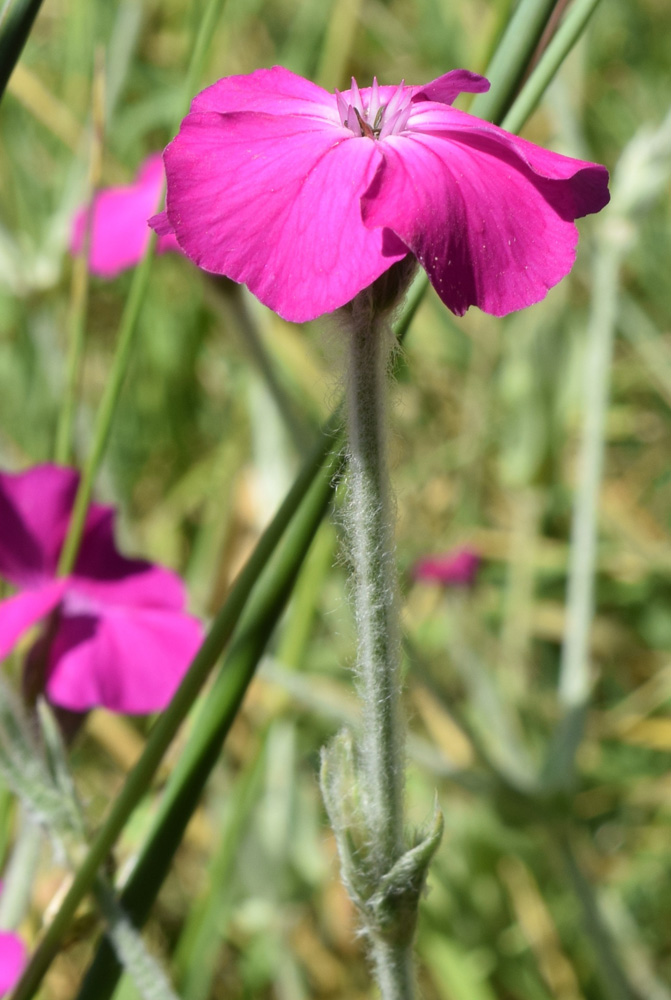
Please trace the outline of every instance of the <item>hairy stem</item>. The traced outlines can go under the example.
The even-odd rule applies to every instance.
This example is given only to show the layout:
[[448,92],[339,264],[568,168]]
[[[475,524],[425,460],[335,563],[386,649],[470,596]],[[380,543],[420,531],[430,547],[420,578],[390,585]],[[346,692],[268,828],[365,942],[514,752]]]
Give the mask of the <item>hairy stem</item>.
[[406,947],[400,947],[396,944],[387,942],[382,939],[373,939],[372,948],[375,965],[375,973],[383,1000],[410,1000],[414,995],[414,971],[411,948]]
[[[358,638],[357,671],[363,718],[357,756],[358,785],[367,846],[368,874],[373,883],[381,884],[403,853],[403,727],[400,702],[400,665],[401,655],[392,513],[387,466],[386,419],[387,366],[393,340],[387,322],[376,312],[373,295],[368,290],[352,302],[347,397],[349,444],[348,502],[349,535],[353,573],[353,600]],[[383,1000],[412,1000],[414,993],[411,934],[400,937],[376,933],[372,926],[367,926],[373,962]]]
[[348,378],[349,482],[349,527],[354,576],[353,600],[358,633],[357,671],[363,707],[363,735],[359,752],[366,823],[380,874],[387,872],[403,851],[403,757],[399,699],[400,683],[400,651],[394,550],[387,467],[386,428],[386,369],[391,342],[389,329],[374,314],[366,293],[354,301]]

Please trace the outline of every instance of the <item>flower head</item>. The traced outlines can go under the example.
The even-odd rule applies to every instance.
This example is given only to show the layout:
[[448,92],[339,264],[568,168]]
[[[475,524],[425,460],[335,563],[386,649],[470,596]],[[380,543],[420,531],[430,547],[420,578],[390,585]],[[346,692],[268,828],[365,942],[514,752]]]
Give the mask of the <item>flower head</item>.
[[[103,189],[96,193],[94,201],[89,263],[91,273],[110,280],[123,271],[138,264],[145,252],[150,236],[147,220],[155,212],[164,181],[164,172],[161,154],[155,153],[148,157],[139,168],[135,181],[129,185]],[[87,216],[86,208],[81,208],[74,217],[71,231],[70,250],[73,255],[79,252],[84,240]],[[156,252],[179,251],[179,245],[173,235],[160,236],[157,242]]]
[[126,558],[117,552],[113,535],[114,509],[93,503],[89,510],[79,554],[72,574],[65,578],[56,576],[58,560],[67,530],[78,482],[75,470],[42,464],[19,474],[0,473],[0,574],[20,591],[0,603],[0,659],[7,655],[27,629],[50,615],[51,628],[47,630],[46,692],[52,703],[77,712],[100,706],[126,713],[144,713],[162,709],[171,698],[200,643],[202,632],[199,622],[184,612],[185,594],[180,578],[168,570],[145,561]]
[[457,587],[470,586],[474,581],[480,566],[480,557],[477,552],[467,547],[455,549],[441,556],[424,558],[417,563],[413,570],[413,575],[416,580],[428,582],[436,582],[446,586]]
[[288,320],[305,321],[342,306],[410,252],[419,260],[443,302],[459,316],[472,304],[497,316],[539,301],[572,268],[578,236],[574,219],[601,209],[608,202],[607,171],[601,166],[550,152],[450,106],[460,92],[483,92],[490,86],[483,77],[457,69],[424,86],[374,86],[332,94],[280,67],[220,80],[196,96],[178,134],[164,152],[168,187],[165,211],[150,221],[159,234],[174,233],[182,250],[202,268],[246,284],[259,299]]

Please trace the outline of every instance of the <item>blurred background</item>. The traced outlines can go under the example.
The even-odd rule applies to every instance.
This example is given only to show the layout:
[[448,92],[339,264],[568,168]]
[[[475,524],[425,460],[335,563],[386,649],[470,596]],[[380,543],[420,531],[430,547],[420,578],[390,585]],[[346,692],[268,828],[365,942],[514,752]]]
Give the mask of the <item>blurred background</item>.
[[[435,790],[447,824],[421,913],[417,947],[425,1000],[671,1000],[671,716],[671,188],[667,170],[650,211],[583,220],[576,269],[543,303],[500,321],[473,311],[457,321],[430,291],[417,313],[396,363],[392,441],[407,660],[409,814],[418,825],[430,815]],[[337,878],[337,860],[317,784],[319,750],[356,712],[349,669],[355,654],[338,517],[322,526],[279,632],[243,706],[145,935],[185,1000],[361,1000],[374,996],[353,910]],[[325,320],[300,329],[283,322],[246,296],[243,313],[220,287],[179,256],[166,254],[155,261],[134,356],[97,494],[121,508],[123,548],[172,566],[186,577],[193,611],[207,619],[219,607],[235,574],[291,482],[317,425],[340,395],[338,334]],[[168,143],[201,10],[185,0],[49,0],[42,9],[3,103],[0,124],[0,465],[11,470],[49,459],[64,378],[73,266],[67,247],[72,216],[86,196],[95,53],[105,82],[101,186],[129,183],[144,157]],[[359,81],[423,83],[457,66],[483,72],[511,10],[507,0],[225,0],[200,85],[277,62],[331,89]],[[664,0],[606,0],[523,132],[530,140],[613,168],[641,127],[658,130],[669,110],[671,33]],[[593,275],[612,238],[624,240],[598,530],[595,618],[589,639],[594,686],[577,758],[577,781],[543,800],[529,793],[547,757],[559,711],[557,694],[578,444],[581,432],[588,316],[602,290]],[[72,753],[76,783],[94,829],[140,750],[149,723],[94,712]],[[84,457],[131,277],[127,272],[112,281],[91,279],[84,374],[76,425],[76,456]],[[89,909],[84,909],[45,986],[44,1000],[69,1000],[91,956]],[[480,556],[480,568],[468,587],[442,586],[413,578],[415,562],[465,545]],[[32,941],[66,874],[45,846],[24,935]],[[150,797],[136,814],[116,853],[120,870],[140,843],[155,804]],[[14,835],[12,806],[0,817],[0,863]],[[628,168],[633,205],[647,192],[645,173]],[[119,1000],[136,1000],[135,988],[124,980]],[[179,753],[179,739],[162,777]]]

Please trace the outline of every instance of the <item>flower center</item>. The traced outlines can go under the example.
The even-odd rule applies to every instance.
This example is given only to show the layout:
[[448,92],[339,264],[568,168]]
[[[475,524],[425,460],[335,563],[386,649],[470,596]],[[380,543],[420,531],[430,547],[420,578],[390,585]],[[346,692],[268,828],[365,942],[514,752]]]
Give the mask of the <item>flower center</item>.
[[394,89],[388,87],[380,88],[375,77],[372,87],[361,91],[353,77],[350,93],[343,94],[336,90],[335,92],[341,123],[357,136],[373,139],[384,139],[389,135],[401,133],[408,121],[412,107],[413,88],[405,87],[404,81]]

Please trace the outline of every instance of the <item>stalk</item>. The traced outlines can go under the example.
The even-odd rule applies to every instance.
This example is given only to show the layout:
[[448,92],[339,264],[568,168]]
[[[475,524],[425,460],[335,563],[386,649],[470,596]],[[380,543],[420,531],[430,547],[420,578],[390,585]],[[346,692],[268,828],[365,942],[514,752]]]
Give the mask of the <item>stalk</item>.
[[389,870],[401,853],[403,824],[403,741],[400,705],[400,649],[394,543],[390,507],[386,431],[386,372],[392,340],[387,324],[375,315],[369,296],[363,293],[353,302],[347,393],[348,430],[349,434],[348,523],[353,571],[353,601],[358,637],[357,674],[363,709],[363,735],[360,747],[361,789],[367,832],[374,846],[377,876]]
[[557,836],[557,842],[567,879],[581,906],[584,930],[593,950],[597,965],[597,972],[606,1000],[634,1000],[632,991],[620,965],[617,948],[599,910],[592,886],[580,868],[567,832],[560,832]]
[[401,705],[401,650],[392,508],[387,455],[387,371],[394,341],[388,317],[396,299],[405,291],[414,262],[405,262],[393,269],[340,312],[349,336],[349,359],[347,375],[348,475],[347,521],[352,569],[352,597],[357,633],[357,681],[362,707],[362,723],[355,746],[349,732],[341,733],[322,755],[322,790],[339,849],[343,882],[359,912],[383,1000],[413,1000],[415,993],[412,948],[418,908],[428,866],[442,835],[442,817],[437,813],[430,829],[421,832],[407,845],[404,833],[404,729]]
[[86,221],[82,245],[73,263],[71,292],[67,324],[67,351],[66,376],[62,402],[57,424],[54,452],[55,463],[65,465],[69,463],[73,447],[73,431],[76,407],[85,349],[89,280],[89,264],[96,190],[100,182],[104,129],[104,112],[105,94],[104,65],[101,53],[97,53],[93,84],[91,134],[86,199]]

